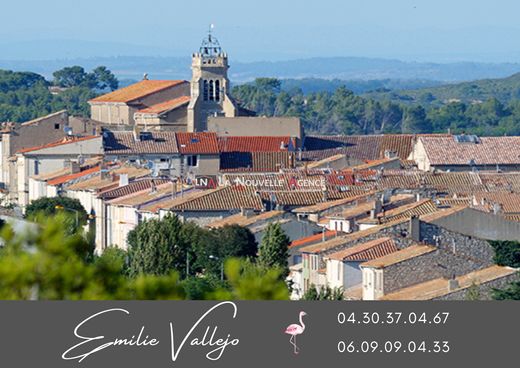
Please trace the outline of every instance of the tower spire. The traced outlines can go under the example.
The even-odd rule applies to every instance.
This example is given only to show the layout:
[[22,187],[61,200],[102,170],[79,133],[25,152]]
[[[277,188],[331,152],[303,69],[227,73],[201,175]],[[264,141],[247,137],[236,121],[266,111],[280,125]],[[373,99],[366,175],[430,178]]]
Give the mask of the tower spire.
[[208,33],[207,37],[203,40],[201,46],[199,50],[201,55],[204,57],[210,57],[215,56],[221,53],[222,51],[221,47],[218,40],[213,36],[214,23],[209,25]]

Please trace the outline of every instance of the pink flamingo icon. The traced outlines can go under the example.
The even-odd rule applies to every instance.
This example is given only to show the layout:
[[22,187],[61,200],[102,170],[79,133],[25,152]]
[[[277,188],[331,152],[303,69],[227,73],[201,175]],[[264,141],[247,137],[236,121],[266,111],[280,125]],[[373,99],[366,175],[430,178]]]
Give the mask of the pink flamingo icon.
[[302,317],[308,315],[303,311],[302,310],[299,314],[299,319],[300,325],[296,324],[292,324],[287,327],[285,331],[285,333],[291,335],[290,342],[294,347],[294,353],[297,354],[299,349],[297,345],[296,344],[296,336],[303,333],[305,329],[305,325],[303,322]]

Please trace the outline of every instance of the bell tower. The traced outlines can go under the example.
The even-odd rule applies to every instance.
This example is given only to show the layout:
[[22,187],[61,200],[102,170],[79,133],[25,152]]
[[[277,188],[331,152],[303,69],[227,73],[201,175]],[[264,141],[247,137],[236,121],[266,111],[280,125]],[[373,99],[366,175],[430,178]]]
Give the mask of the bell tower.
[[207,121],[209,116],[220,116],[233,117],[237,115],[237,109],[228,93],[229,88],[228,71],[229,67],[227,54],[222,49],[218,41],[212,34],[213,25],[211,25],[207,37],[203,40],[198,53],[192,54],[192,60],[191,99],[188,108],[188,119],[187,130],[190,132],[207,130]]

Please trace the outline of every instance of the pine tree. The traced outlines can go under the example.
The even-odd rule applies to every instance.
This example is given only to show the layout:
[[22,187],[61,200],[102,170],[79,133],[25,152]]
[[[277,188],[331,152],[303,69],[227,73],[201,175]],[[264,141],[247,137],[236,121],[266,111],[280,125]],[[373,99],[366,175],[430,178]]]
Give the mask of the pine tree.
[[289,274],[288,263],[288,259],[289,255],[288,248],[290,240],[281,227],[279,223],[272,223],[267,226],[259,248],[259,256],[258,261],[261,266],[268,268],[279,268],[282,270],[282,274],[285,278]]

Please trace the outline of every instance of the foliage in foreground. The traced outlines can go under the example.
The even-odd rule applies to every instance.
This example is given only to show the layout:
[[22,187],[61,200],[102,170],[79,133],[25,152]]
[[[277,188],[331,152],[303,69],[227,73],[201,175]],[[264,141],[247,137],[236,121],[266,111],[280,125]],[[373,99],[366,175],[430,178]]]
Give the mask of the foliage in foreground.
[[344,300],[343,293],[343,288],[334,288],[326,287],[318,288],[312,285],[303,296],[302,300]]
[[199,275],[188,280],[181,280],[178,273],[173,268],[161,275],[140,273],[130,278],[125,272],[127,255],[124,251],[113,249],[106,250],[101,257],[86,256],[89,245],[81,234],[68,235],[62,224],[65,219],[65,214],[60,214],[39,224],[39,231],[16,234],[8,224],[2,228],[0,235],[4,245],[0,250],[0,299],[9,300],[157,300],[165,299],[178,300],[187,298],[198,299],[220,299],[224,297],[239,299],[287,299],[288,293],[286,286],[279,278],[279,271],[261,269],[245,260],[231,259],[226,262],[226,272],[227,282],[211,282],[211,276]]

